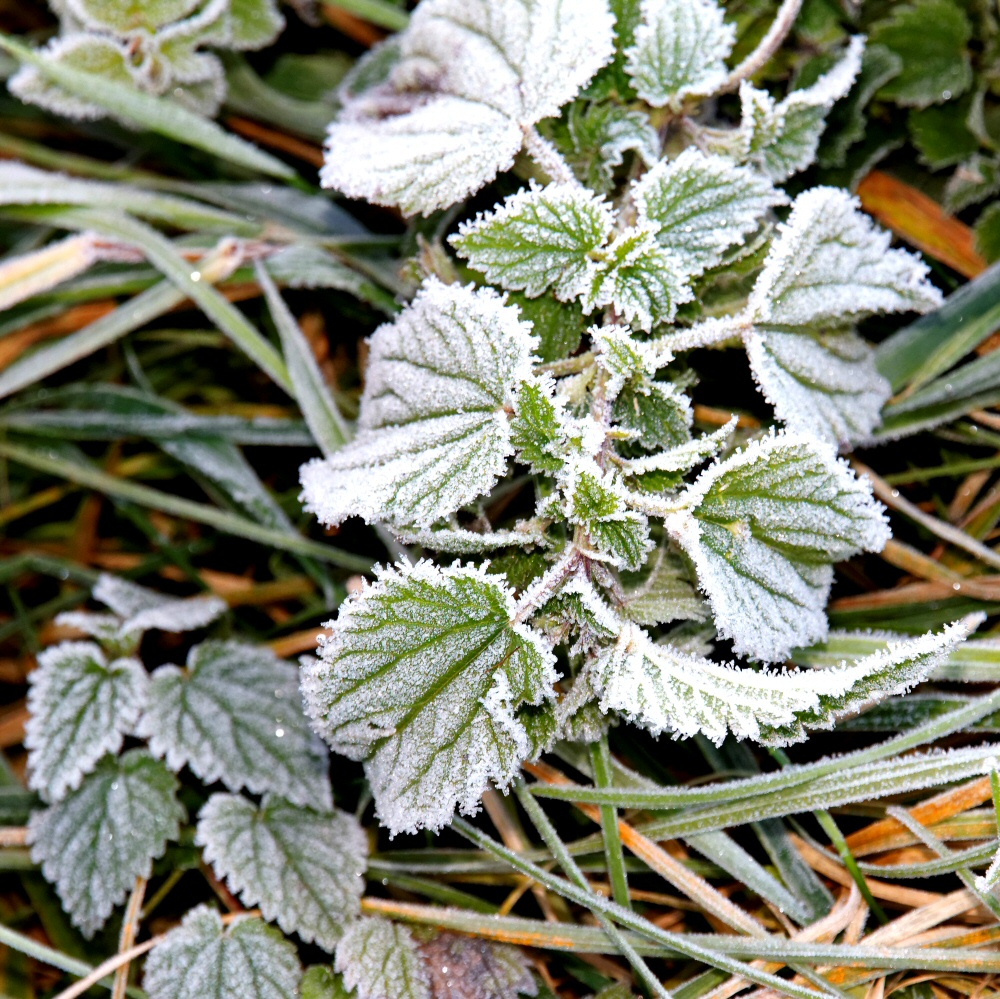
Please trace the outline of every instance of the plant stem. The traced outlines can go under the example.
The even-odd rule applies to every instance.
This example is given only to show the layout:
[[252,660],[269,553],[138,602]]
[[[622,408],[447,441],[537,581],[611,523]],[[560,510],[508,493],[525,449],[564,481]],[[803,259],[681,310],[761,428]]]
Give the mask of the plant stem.
[[755,49],[731,72],[722,85],[714,90],[716,94],[729,92],[738,88],[742,81],[750,78],[764,66],[775,54],[788,34],[802,6],[803,0],[784,0],[775,17],[770,29]]

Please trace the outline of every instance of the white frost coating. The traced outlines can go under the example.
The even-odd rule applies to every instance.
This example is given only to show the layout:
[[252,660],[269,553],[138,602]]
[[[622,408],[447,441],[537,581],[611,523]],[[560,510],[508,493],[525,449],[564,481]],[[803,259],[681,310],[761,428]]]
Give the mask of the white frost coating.
[[351,101],[329,131],[326,162],[321,175],[323,185],[380,204],[397,205],[408,213],[429,213],[456,203],[509,167],[523,143],[525,129],[554,114],[611,58],[613,51],[613,19],[606,0],[422,0],[399,39],[400,57],[387,82]]
[[617,397],[628,380],[638,377],[654,375],[658,367],[665,366],[672,358],[659,356],[653,344],[637,340],[627,328],[619,326],[594,327],[588,330],[598,365],[609,375],[605,388],[606,398],[612,400]]
[[360,914],[360,897],[363,892],[368,846],[364,831],[354,816],[336,809],[329,811],[297,806],[279,797],[266,795],[260,807],[238,795],[213,794],[200,811],[195,842],[204,848],[204,858],[249,908],[259,906],[265,919],[276,922],[286,934],[296,933],[307,943],[315,942],[331,954],[347,925]]
[[689,471],[705,460],[717,454],[725,445],[737,426],[738,418],[734,414],[726,424],[716,431],[691,440],[680,445],[638,459],[619,459],[618,463],[624,473],[630,475],[641,475],[652,471],[685,472]]
[[736,28],[725,23],[723,9],[713,0],[643,0],[641,7],[641,22],[636,29],[634,45],[627,50],[627,70],[640,97],[657,107],[668,105],[678,110],[687,96],[709,94],[724,81],[727,75],[726,59],[732,51]]
[[810,645],[826,638],[828,628],[824,608],[832,577],[832,564],[864,550],[879,551],[891,535],[881,506],[873,500],[868,482],[857,478],[829,445],[805,434],[773,432],[707,469],[680,497],[686,509],[665,518],[665,527],[695,563],[701,589],[709,598],[720,635],[733,639],[735,653],[771,662],[786,658],[793,647]]
[[[1000,883],[1000,848],[983,876],[976,876],[975,883],[976,889],[981,892],[990,892]],[[990,757],[986,762],[984,769],[990,775],[992,780],[995,781],[999,763],[995,757]]]
[[93,590],[93,597],[123,619],[121,629],[123,633],[141,633],[147,630],[158,629],[169,632],[193,631],[206,626],[226,612],[227,604],[217,597],[172,598],[112,575],[102,573]]
[[845,190],[819,186],[797,196],[787,222],[782,224],[748,303],[748,315],[755,323],[806,326],[833,323],[843,328],[850,320],[881,312],[928,311],[941,305],[942,295],[927,279],[928,269],[915,255],[901,249],[890,249],[891,234],[877,228],[871,219],[860,210],[860,203]]
[[643,629],[631,624],[624,628],[614,648],[604,650],[587,668],[588,681],[600,696],[601,710],[619,712],[657,735],[667,730],[684,739],[700,732],[720,745],[730,731],[736,738],[785,744],[805,737],[804,725],[830,728],[838,717],[905,690],[924,679],[982,620],[982,616],[948,626],[941,632],[901,642],[857,662],[831,670],[786,672],[758,671],[720,664],[653,643]]
[[637,183],[632,191],[639,218],[657,229],[657,241],[680,261],[687,275],[697,275],[720,262],[723,251],[757,228],[770,208],[788,203],[787,195],[773,187],[769,180],[749,168],[737,166],[725,157],[705,154],[690,146],[673,161],[662,160]]
[[475,811],[489,780],[506,787],[530,753],[527,735],[513,713],[522,703],[539,704],[554,695],[554,657],[529,627],[511,624],[516,612],[513,597],[502,577],[459,564],[443,569],[423,560],[415,565],[379,569],[376,581],[345,602],[320,644],[319,658],[302,666],[302,688],[313,725],[338,753],[365,761],[379,819],[393,833],[442,828],[458,807],[467,814]]
[[766,91],[759,90],[746,81],[741,84],[740,93],[742,108],[741,126],[735,137],[737,158],[752,163],[775,182],[781,182],[810,165],[815,159],[819,141],[825,128],[825,118],[835,102],[847,94],[860,70],[865,41],[864,36],[853,36],[841,60],[810,87],[792,91],[781,101],[776,103]]
[[623,576],[624,598],[623,614],[630,619],[642,625],[666,624],[676,620],[708,621],[710,614],[708,606],[697,594],[688,577],[688,573],[680,558],[670,550],[666,544],[661,544],[652,557],[644,578],[640,573]]
[[133,658],[118,658],[110,662],[98,646],[88,642],[65,642],[44,650],[38,657],[38,666],[29,676],[28,717],[23,745],[28,749],[29,787],[40,792],[46,800],[57,801],[76,788],[104,755],[118,751],[138,720],[148,695],[148,677],[141,663]]
[[532,377],[531,352],[536,342],[517,311],[491,290],[449,285],[431,278],[394,322],[379,327],[370,339],[370,354],[357,438],[331,457],[306,463],[300,470],[305,507],[327,525],[338,525],[350,516],[362,516],[366,521],[428,527],[486,493],[506,470],[507,459],[513,452],[505,408],[513,408],[515,387]]
[[332,806],[325,748],[311,731],[302,710],[295,668],[265,648],[229,641],[203,643],[190,651],[185,669],[165,664],[154,672],[148,707],[139,724],[138,733],[149,740],[150,749],[176,771],[188,765],[206,784],[221,781],[233,791],[246,788],[253,793],[276,792],[300,805]]
[[357,999],[431,999],[430,978],[417,944],[408,928],[378,917],[365,917],[350,925],[337,947],[335,969],[344,976],[344,983],[348,990],[357,991]]
[[752,372],[763,395],[774,407],[776,417],[793,430],[807,432],[836,445],[849,445],[869,438],[880,422],[881,408],[891,395],[891,385],[877,370],[872,347],[854,332],[811,335],[806,332],[788,332],[766,329],[756,329],[746,337],[745,344]]
[[446,528],[431,530],[406,530],[394,532],[398,540],[407,545],[419,545],[434,551],[461,554],[479,554],[507,546],[529,547],[533,545],[545,545],[546,541],[542,533],[530,525],[525,525],[523,530],[516,527],[510,530],[483,533],[461,528]]
[[676,313],[677,306],[692,299],[693,293],[687,282],[680,260],[657,243],[655,226],[643,224],[621,232],[605,251],[604,258],[583,301],[584,310],[589,312],[601,307],[612,306],[622,318],[648,332],[657,324],[671,321]]
[[185,809],[176,801],[177,781],[164,765],[144,750],[135,749],[117,758],[106,756],[78,788],[50,807],[32,814],[28,831],[34,863],[41,864],[44,877],[55,886],[65,910],[87,938],[92,936],[133,888],[137,877],[150,877],[153,859],[162,855],[168,842],[178,836]]
[[510,195],[498,209],[461,224],[458,233],[449,240],[475,269],[483,272],[489,281],[511,290],[523,290],[530,297],[537,297],[551,287],[559,300],[570,301],[584,294],[591,282],[596,268],[593,255],[607,240],[613,231],[614,219],[609,203],[576,184],[554,184],[542,189],[535,187]]
[[294,946],[261,920],[250,916],[238,915],[225,927],[215,909],[200,905],[187,913],[179,926],[170,931],[161,943],[152,949],[146,961],[143,985],[151,999],[286,999],[298,995],[301,969]]

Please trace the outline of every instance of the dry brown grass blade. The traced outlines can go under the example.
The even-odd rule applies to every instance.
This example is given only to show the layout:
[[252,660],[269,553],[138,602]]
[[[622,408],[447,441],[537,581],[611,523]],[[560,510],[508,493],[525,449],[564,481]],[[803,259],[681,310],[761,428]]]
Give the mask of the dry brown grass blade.
[[322,167],[324,160],[322,148],[314,144],[245,118],[231,115],[226,118],[226,125],[237,133],[260,145],[280,151],[318,168]]
[[[147,883],[147,878],[138,877],[126,907],[119,939],[119,953],[128,952],[134,945],[136,936],[138,932]],[[126,961],[116,970],[112,994],[112,999],[125,999],[129,975],[130,961]]]

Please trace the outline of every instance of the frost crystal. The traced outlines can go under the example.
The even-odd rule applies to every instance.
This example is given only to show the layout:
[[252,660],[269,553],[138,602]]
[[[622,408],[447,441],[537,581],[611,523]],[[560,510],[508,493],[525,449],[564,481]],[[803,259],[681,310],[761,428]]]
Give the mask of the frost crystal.
[[186,914],[180,926],[170,931],[162,942],[152,949],[147,960],[143,984],[151,999],[287,999],[298,994],[301,970],[294,946],[256,917],[239,916],[225,927],[218,913],[202,904]]
[[62,800],[31,816],[29,831],[33,860],[41,865],[45,878],[53,884],[73,922],[89,938],[103,925],[116,905],[120,904],[134,886],[136,877],[150,877],[153,859],[162,855],[168,840],[176,839],[185,809],[176,801],[177,781],[164,765],[144,751],[135,749],[118,758],[106,757],[82,783]]
[[377,917],[366,917],[355,922],[349,927],[337,947],[335,969],[343,974],[346,987],[357,992],[357,999],[432,999],[429,974],[411,932],[406,928]]
[[29,785],[49,801],[58,801],[76,787],[106,753],[116,753],[137,722],[148,695],[148,677],[141,663],[131,658],[108,660],[98,646],[88,642],[66,642],[45,650],[38,656],[38,667],[29,676],[30,687],[28,702],[30,716],[26,726],[24,743],[29,753]]
[[641,22],[636,29],[634,45],[627,52],[627,70],[640,97],[657,107],[668,105],[678,111],[687,96],[711,93],[727,76],[725,61],[733,48],[736,29],[725,23],[723,9],[713,0],[643,0],[641,7]]
[[506,468],[506,460],[513,450],[505,407],[512,406],[515,386],[531,377],[530,352],[535,342],[514,309],[489,289],[445,285],[431,278],[412,303],[393,323],[381,326],[372,337],[357,439],[332,457],[307,463],[301,470],[304,503],[324,524],[335,525],[352,516],[404,525],[429,526],[487,492]]
[[259,808],[239,795],[214,794],[199,814],[196,842],[205,848],[204,857],[248,907],[259,906],[265,918],[277,922],[285,933],[297,933],[306,942],[315,942],[332,953],[346,925],[359,915],[367,853],[367,839],[357,820],[347,813],[300,806],[268,794]]
[[364,760],[380,820],[394,833],[445,826],[457,806],[468,813],[475,810],[489,779],[506,786],[529,753],[527,735],[513,713],[520,703],[538,704],[553,695],[553,657],[529,628],[512,622],[515,611],[512,596],[500,577],[487,575],[483,570],[455,565],[443,570],[423,560],[415,565],[380,570],[377,582],[347,600],[319,648],[319,659],[304,666],[302,683],[308,711],[317,729],[338,753]]
[[148,708],[139,725],[138,734],[150,740],[150,749],[176,771],[187,765],[207,784],[219,780],[232,790],[246,788],[253,793],[276,792],[301,805],[332,805],[324,747],[311,732],[302,712],[295,668],[264,648],[231,641],[203,643],[190,651],[186,669],[165,664],[154,672]]
[[401,207],[405,212],[426,214],[457,202],[511,166],[524,141],[525,130],[557,112],[610,58],[613,51],[613,22],[606,0],[424,0],[414,12],[407,30],[398,38],[399,60],[382,82],[348,102],[339,120],[330,127],[322,183],[349,196]]

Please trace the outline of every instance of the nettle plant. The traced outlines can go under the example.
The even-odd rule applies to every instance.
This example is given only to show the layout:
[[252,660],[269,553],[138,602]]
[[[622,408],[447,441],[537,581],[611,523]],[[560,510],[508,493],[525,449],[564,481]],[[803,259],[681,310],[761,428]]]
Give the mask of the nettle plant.
[[[60,20],[60,33],[39,53],[46,62],[64,65],[102,76],[153,95],[167,95],[193,110],[212,116],[218,111],[226,94],[226,80],[220,56],[205,49],[244,50],[259,49],[273,42],[285,24],[275,0],[67,0],[50,0],[50,5]],[[65,91],[34,66],[25,65],[9,80],[9,89],[20,99],[74,119],[98,119],[108,114],[102,107]]]
[[[348,195],[451,221],[462,201],[511,167],[528,182],[492,209],[461,222],[447,240],[458,259],[431,245],[422,256],[427,276],[410,305],[371,337],[357,437],[346,448],[302,467],[303,502],[327,526],[356,516],[393,531],[401,542],[467,561],[400,560],[345,603],[302,678],[308,713],[334,751],[364,762],[379,818],[392,834],[445,827],[457,809],[473,813],[490,781],[505,789],[522,766],[561,739],[593,741],[619,719],[676,737],[745,738],[781,746],[920,679],[968,630],[961,624],[831,670],[788,672],[766,668],[828,635],[825,608],[836,561],[881,548],[891,535],[882,509],[836,451],[871,434],[890,390],[854,326],[872,314],[929,310],[941,302],[920,260],[890,245],[845,190],[819,187],[791,197],[775,185],[811,164],[830,107],[851,88],[864,44],[855,38],[824,77],[779,99],[747,82],[779,45],[799,5],[786,1],[759,49],[731,71],[734,30],[713,0],[574,0],[423,0],[406,31],[368,56],[345,86],[343,115],[331,126],[323,183]],[[686,354],[697,347],[743,346],[755,379],[783,427],[748,439],[732,419],[713,434],[694,435]],[[495,529],[486,512],[515,503],[530,474],[535,502],[513,523]],[[718,96],[737,89],[742,110],[738,124],[727,125],[715,115]],[[757,665],[740,666],[707,658],[718,639]]]

